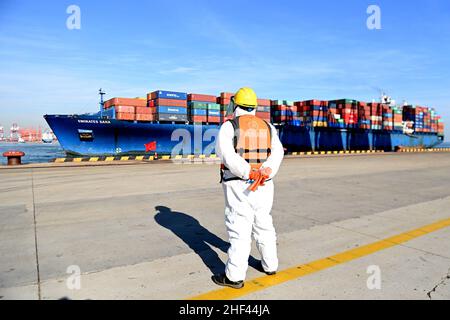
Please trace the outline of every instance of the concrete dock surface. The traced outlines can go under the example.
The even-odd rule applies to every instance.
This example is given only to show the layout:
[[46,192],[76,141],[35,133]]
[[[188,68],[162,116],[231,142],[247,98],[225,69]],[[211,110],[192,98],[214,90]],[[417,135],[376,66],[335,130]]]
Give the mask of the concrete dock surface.
[[[175,164],[168,162],[110,166],[50,166],[0,170],[0,299],[185,299],[207,294],[218,289],[210,280],[211,274],[223,271],[228,245],[224,222],[224,202],[217,164]],[[450,154],[446,153],[388,154],[286,159],[275,181],[276,190],[273,214],[278,236],[280,271],[317,261],[392,237],[418,229],[423,230],[407,241],[387,247],[379,246],[357,259],[343,259],[336,264],[318,268],[313,272],[287,280],[277,275],[257,290],[244,291],[234,298],[243,299],[450,299],[450,226],[444,222],[450,220]],[[254,245],[247,280],[265,277],[257,268],[259,257]],[[440,221],[437,228],[424,227]]]

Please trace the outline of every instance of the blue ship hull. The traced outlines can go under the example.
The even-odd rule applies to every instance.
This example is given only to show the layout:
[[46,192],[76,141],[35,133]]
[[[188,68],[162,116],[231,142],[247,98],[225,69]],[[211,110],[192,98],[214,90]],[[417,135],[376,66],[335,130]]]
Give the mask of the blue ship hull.
[[[48,115],[44,117],[58,139],[62,147],[69,156],[142,155],[156,152],[160,154],[213,154],[215,142],[219,127],[218,125],[206,125],[155,123],[124,121],[103,118],[97,115]],[[283,145],[290,151],[329,151],[352,150],[379,150],[392,151],[399,147],[433,147],[441,143],[444,139],[434,134],[417,134],[409,136],[399,131],[381,131],[353,129],[319,128],[290,126],[278,126]],[[146,152],[146,144],[156,141],[156,150]]]

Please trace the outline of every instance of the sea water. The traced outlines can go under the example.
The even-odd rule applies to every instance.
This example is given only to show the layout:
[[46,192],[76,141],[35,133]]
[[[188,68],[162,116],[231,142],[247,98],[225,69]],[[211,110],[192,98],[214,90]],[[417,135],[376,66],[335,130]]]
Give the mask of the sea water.
[[21,151],[25,153],[25,155],[22,159],[22,163],[43,163],[48,162],[55,158],[64,157],[66,156],[58,142],[50,144],[38,143],[5,143],[1,142],[0,145],[0,150],[1,164],[3,165],[7,163],[7,159],[2,155],[6,151]]

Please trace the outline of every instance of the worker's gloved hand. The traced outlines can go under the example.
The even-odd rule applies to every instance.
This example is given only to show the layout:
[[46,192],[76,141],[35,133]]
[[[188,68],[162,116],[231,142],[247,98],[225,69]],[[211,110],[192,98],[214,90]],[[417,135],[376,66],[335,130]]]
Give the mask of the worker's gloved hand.
[[258,170],[252,169],[250,172],[249,176],[249,180],[254,181],[258,180],[260,178],[261,174],[260,170]]
[[250,179],[254,181],[252,185],[250,186],[249,190],[253,192],[257,191],[257,190],[260,186],[264,186],[267,179],[269,179],[271,174],[272,174],[272,169],[270,168],[263,168],[253,174],[253,177],[256,179]]
[[273,172],[271,168],[267,167],[268,168],[261,168],[260,171],[262,175],[268,177],[265,179],[268,179],[272,173]]

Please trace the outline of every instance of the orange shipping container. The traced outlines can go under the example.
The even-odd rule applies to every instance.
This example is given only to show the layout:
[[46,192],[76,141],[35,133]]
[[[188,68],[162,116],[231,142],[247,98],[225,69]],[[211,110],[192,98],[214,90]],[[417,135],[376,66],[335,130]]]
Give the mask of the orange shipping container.
[[207,122],[207,117],[205,116],[191,116],[191,121],[197,123]]
[[211,116],[213,117],[209,116],[208,117],[208,122],[211,123],[220,123],[220,118],[218,115],[217,117]]
[[135,98],[114,98],[109,100],[104,103],[104,107],[107,109],[113,106],[131,106],[135,107],[139,106],[144,107],[147,105],[147,101],[145,99]]
[[198,101],[203,102],[216,103],[216,97],[211,95],[197,94],[189,94],[188,96],[188,100],[191,101]]
[[116,113],[129,113],[134,114],[135,112],[135,107],[133,106],[125,106],[119,105],[121,106],[115,106]]
[[134,121],[135,119],[135,114],[133,113],[116,113],[116,118],[117,120],[121,120]]
[[155,114],[138,114],[140,113],[136,114],[136,120],[139,121],[155,121],[156,119],[156,118]]
[[136,107],[136,114],[151,114],[155,113],[155,109],[154,108],[144,107]]
[[227,99],[219,97],[217,99],[217,104],[224,105],[229,105],[230,101],[231,100],[227,98]]
[[230,98],[234,96],[234,93],[232,93],[222,92],[220,96],[222,99],[232,99]]
[[271,100],[267,99],[258,99],[258,106],[271,106]]
[[168,106],[179,107],[183,107],[187,108],[187,102],[186,100],[168,99],[155,99],[154,101],[156,106]]

